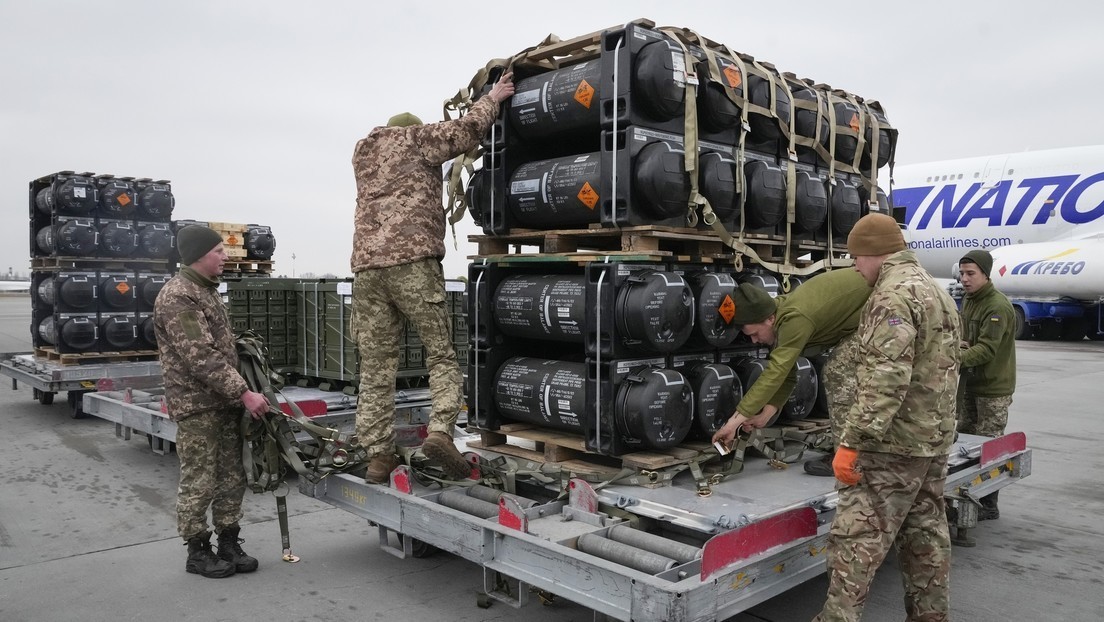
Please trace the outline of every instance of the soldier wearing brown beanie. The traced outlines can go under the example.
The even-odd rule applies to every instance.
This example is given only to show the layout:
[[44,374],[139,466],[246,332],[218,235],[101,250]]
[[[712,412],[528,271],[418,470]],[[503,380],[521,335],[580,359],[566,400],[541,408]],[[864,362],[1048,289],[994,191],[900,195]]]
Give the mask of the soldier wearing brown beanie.
[[905,587],[905,603],[909,620],[949,620],[950,537],[943,496],[949,454],[955,435],[955,398],[958,386],[960,326],[955,302],[918,263],[895,220],[885,214],[870,214],[859,219],[848,238],[848,250],[855,260],[855,268],[874,289],[862,310],[856,334],[860,344],[856,372],[858,387],[855,402],[843,419],[833,467],[840,485],[837,509],[826,544],[829,587],[826,603],[815,621],[860,620],[873,576],[891,547],[896,549]]

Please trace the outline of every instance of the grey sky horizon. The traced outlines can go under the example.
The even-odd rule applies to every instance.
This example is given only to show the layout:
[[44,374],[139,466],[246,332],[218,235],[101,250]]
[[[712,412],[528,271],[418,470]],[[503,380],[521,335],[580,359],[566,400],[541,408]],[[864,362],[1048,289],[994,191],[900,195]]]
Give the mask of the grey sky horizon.
[[[320,3],[198,0],[189,2],[6,0],[0,4],[0,191],[5,209],[0,235],[0,272],[29,273],[28,181],[59,170],[72,170],[171,180],[177,201],[173,218],[271,225],[277,240],[275,273],[349,275],[355,188],[350,161],[354,143],[397,111],[411,111],[427,121],[442,119],[442,102],[460,90],[489,59],[512,55],[554,33],[565,40],[645,16],[661,25],[685,27],[790,72],[881,102],[900,134],[897,165],[982,155],[1104,143],[1104,125],[1098,117],[1104,52],[1098,33],[1104,7],[1085,1],[1043,4],[1020,1],[901,3],[861,1],[847,4],[617,1],[522,5],[497,1],[463,4],[413,1],[391,5],[346,1]],[[478,232],[468,217],[457,229],[458,249],[449,233],[444,273],[450,278],[466,274],[467,256],[477,252],[466,236]]]

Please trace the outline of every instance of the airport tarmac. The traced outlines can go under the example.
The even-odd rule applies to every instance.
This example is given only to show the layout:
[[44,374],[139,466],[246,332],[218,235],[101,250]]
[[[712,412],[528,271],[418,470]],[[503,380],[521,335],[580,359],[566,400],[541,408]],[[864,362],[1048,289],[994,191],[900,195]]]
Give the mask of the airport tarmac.
[[[252,620],[399,621],[592,621],[590,610],[559,599],[545,606],[535,597],[520,611],[499,603],[486,610],[475,605],[483,574],[477,565],[447,554],[401,561],[378,548],[376,529],[355,516],[292,491],[288,498],[293,551],[303,559],[295,565],[280,561],[280,537],[273,496],[247,493],[242,535],[245,549],[262,561],[260,571],[218,581],[184,573],[185,550],[176,533],[174,508],[178,466],[175,454],[156,456],[139,435],[128,441],[115,437],[113,424],[95,418],[71,419],[63,398],[46,407],[33,401],[28,386],[11,391],[9,382],[0,395],[0,621]],[[1032,475],[1001,493],[1001,519],[979,525],[977,548],[954,548],[952,587],[953,619],[974,622],[1039,621],[1096,622],[1104,618],[1104,599],[1100,596],[1104,573],[1104,415],[1104,342],[1018,342],[1019,380],[1008,431],[1024,431],[1033,450]],[[823,603],[827,582],[823,575],[734,618],[738,622],[786,622],[811,620]],[[875,622],[903,619],[902,588],[892,556],[877,575],[863,619]],[[0,352],[30,351],[30,304],[26,295],[0,297]]]

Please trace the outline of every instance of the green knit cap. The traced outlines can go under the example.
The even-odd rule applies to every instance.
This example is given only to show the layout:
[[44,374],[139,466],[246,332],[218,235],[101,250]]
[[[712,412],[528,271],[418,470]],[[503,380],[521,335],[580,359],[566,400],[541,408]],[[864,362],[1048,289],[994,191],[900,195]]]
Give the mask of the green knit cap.
[[979,249],[977,250],[972,250],[962,257],[959,263],[968,262],[975,263],[988,278],[993,264],[993,257],[988,251]]
[[182,265],[190,265],[210,252],[214,247],[223,242],[221,234],[205,226],[189,225],[177,231],[177,245]]
[[387,127],[404,127],[416,125],[422,125],[420,118],[409,112],[404,112],[393,116],[388,120]]
[[739,287],[734,291],[732,297],[736,307],[733,322],[738,325],[755,324],[762,322],[776,312],[776,303],[774,298],[764,289],[749,283],[741,283]]

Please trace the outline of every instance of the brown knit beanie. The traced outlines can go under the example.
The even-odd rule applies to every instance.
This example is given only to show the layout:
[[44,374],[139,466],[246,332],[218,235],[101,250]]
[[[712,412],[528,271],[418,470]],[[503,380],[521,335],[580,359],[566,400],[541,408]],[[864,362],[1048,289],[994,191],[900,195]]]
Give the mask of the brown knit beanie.
[[776,302],[765,289],[749,283],[742,283],[733,292],[732,297],[736,307],[733,322],[738,325],[755,324],[762,322],[776,312]]
[[858,220],[849,234],[847,244],[848,252],[853,256],[879,256],[905,250],[906,244],[899,224],[889,215],[877,213],[870,213]]
[[979,249],[969,252],[961,258],[959,264],[967,262],[976,264],[987,277],[989,277],[993,262],[993,256],[987,251]]

